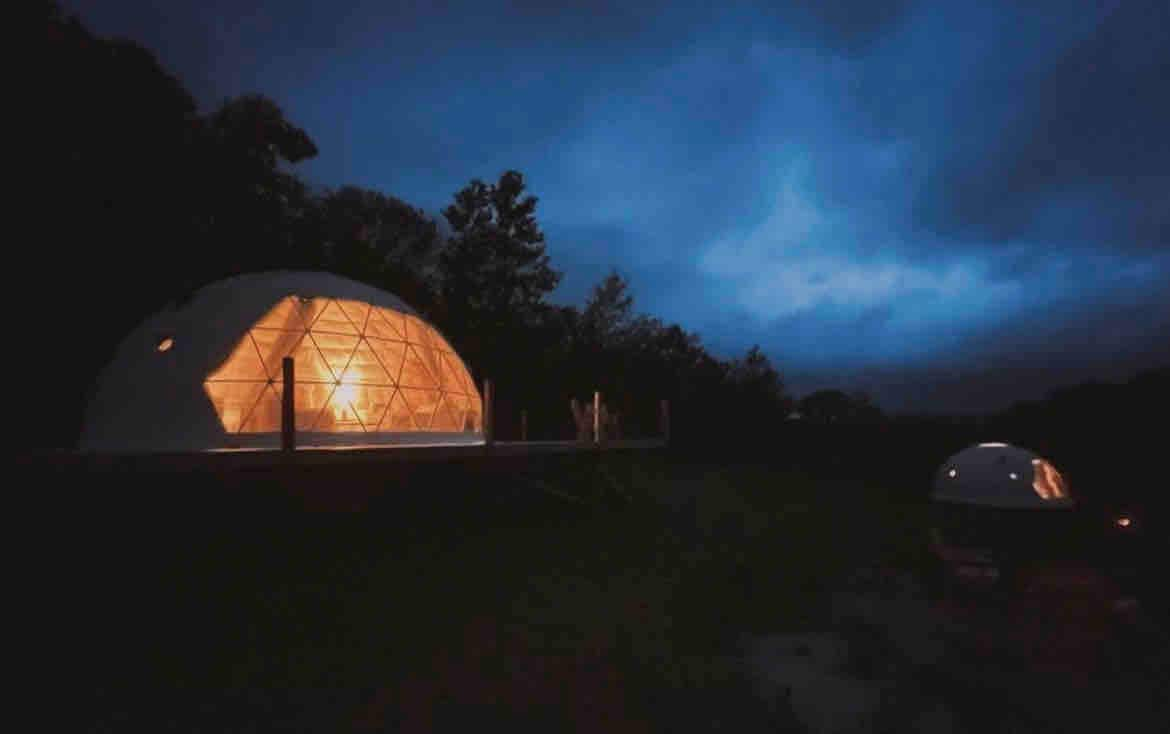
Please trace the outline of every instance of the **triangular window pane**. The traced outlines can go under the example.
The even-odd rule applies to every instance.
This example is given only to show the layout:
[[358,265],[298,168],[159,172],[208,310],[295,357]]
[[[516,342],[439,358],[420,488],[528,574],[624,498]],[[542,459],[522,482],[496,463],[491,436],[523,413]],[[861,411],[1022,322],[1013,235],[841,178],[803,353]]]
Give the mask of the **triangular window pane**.
[[417,317],[409,315],[404,315],[404,321],[406,325],[406,338],[409,343],[430,347],[430,339],[425,326]]
[[282,407],[279,386],[267,384],[247,419],[243,423],[239,431],[241,433],[262,433],[279,432],[281,428]]
[[[388,387],[362,385],[355,388],[350,404],[367,433],[376,431],[384,416],[395,392],[394,388]],[[339,390],[345,389],[347,385],[343,383]]]
[[317,346],[322,356],[328,365],[335,379],[340,379],[350,361],[360,339],[355,335],[347,335],[325,332],[318,332],[315,328],[311,333],[312,340]]
[[393,338],[401,340],[406,340],[406,331],[404,315],[396,310],[380,307],[375,309],[382,318],[383,322],[392,330],[394,334]]
[[382,309],[375,308],[371,308],[369,317],[366,323],[365,333],[367,337],[389,340],[403,341],[404,337],[399,329],[395,328],[386,318]]
[[228,433],[236,433],[243,422],[247,419],[261,394],[268,385],[264,382],[209,382],[204,383],[205,390],[212,403],[223,428]]
[[300,301],[291,295],[281,300],[258,321],[254,328],[263,328],[296,331],[303,331],[307,326],[303,319]]
[[379,431],[409,432],[417,430],[413,417],[413,413],[403,397],[399,392],[395,392],[388,408],[378,426]]
[[321,313],[313,323],[310,329],[314,334],[326,332],[335,334],[358,335],[359,331],[335,300],[329,300]]
[[372,349],[387,373],[391,384],[398,385],[403,363],[408,346],[404,342],[384,341],[374,339],[366,342]]
[[432,330],[420,319],[415,318],[409,325],[411,340],[430,348],[434,348],[434,335]]
[[425,337],[430,347],[437,352],[449,351],[450,347],[443,338],[434,328],[424,323]]
[[255,343],[249,333],[245,333],[223,364],[206,379],[211,380],[251,380],[263,382],[267,382],[268,376]]
[[474,383],[470,375],[467,371],[460,357],[454,351],[444,351],[442,356],[449,373],[449,378],[453,381],[456,386],[454,389],[458,392],[470,394],[474,391]]
[[423,390],[407,388],[403,388],[401,392],[414,417],[415,424],[420,431],[430,431],[431,422],[439,402],[440,393],[436,390]]
[[451,432],[459,430],[458,419],[449,402],[452,396],[442,395],[432,421],[431,430],[436,431]]
[[355,404],[358,400],[362,387],[351,384],[342,384],[337,386],[328,399],[313,428],[314,431],[329,432],[363,432],[365,429],[359,417]]
[[276,380],[283,380],[282,365],[283,357],[292,355],[295,349],[304,335],[305,331],[286,331],[263,328],[254,328],[251,333],[265,366],[269,378]]
[[336,302],[348,318],[352,325],[357,329],[359,333],[364,333],[366,326],[368,317],[371,309],[369,305],[358,301],[346,300],[337,300]]
[[330,303],[330,299],[317,297],[313,298],[305,298],[293,296],[300,307],[301,315],[306,327],[311,328]]
[[[296,383],[322,382],[332,384],[336,383],[336,378],[321,354],[315,343],[307,334],[303,334],[291,352],[294,359],[294,378]],[[272,379],[283,382],[283,369],[279,368]]]
[[427,367],[435,378],[435,382],[442,386],[443,381],[442,376],[442,364],[439,360],[441,353],[432,349],[427,349],[424,347],[418,347],[419,355],[427,365]]
[[437,389],[440,384],[423,361],[419,356],[415,346],[411,345],[407,347],[403,366],[399,381],[400,386],[429,389]]
[[453,418],[455,427],[450,430],[464,431],[464,422],[468,404],[468,399],[465,395],[448,393],[445,397]]
[[366,340],[362,339],[359,343],[341,377],[343,383],[384,385],[388,386],[394,384],[370,345]]
[[442,380],[444,389],[449,392],[454,392],[462,394],[466,392],[466,382],[460,373],[461,368],[456,366],[453,356],[449,353],[439,354]]
[[326,409],[336,386],[334,383],[302,383],[298,380],[295,387],[295,423],[298,431],[306,431],[313,430],[322,414]]
[[418,345],[411,345],[422,360],[433,379],[436,387],[442,386],[442,371],[438,359],[440,354],[427,347]]

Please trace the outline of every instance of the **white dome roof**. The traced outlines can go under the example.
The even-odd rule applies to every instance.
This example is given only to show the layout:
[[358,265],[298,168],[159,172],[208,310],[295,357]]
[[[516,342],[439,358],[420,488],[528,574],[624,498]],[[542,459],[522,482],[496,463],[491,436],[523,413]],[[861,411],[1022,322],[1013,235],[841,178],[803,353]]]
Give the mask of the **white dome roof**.
[[82,430],[80,449],[95,451],[198,451],[245,447],[276,448],[280,443],[281,358],[292,355],[295,364],[297,445],[482,442],[479,396],[468,370],[444,338],[398,297],[365,284],[324,272],[276,271],[237,276],[205,286],[187,301],[150,316],[123,340],[109,365],[99,375]]
[[1066,508],[1074,504],[1063,478],[1049,462],[1028,450],[1001,443],[984,443],[964,449],[947,459],[937,471],[933,489],[933,499],[939,501],[1007,508]]

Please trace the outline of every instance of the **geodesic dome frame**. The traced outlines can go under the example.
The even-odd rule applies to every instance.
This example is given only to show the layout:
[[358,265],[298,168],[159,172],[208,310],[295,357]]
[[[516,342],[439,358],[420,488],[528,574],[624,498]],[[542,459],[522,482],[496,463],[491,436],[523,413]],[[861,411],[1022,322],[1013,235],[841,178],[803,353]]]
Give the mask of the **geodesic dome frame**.
[[1074,503],[1063,476],[1049,461],[1028,450],[1002,443],[983,443],[965,449],[948,458],[935,473],[932,498],[936,501],[978,506],[1012,509],[1057,509],[1071,507]]
[[99,451],[178,451],[277,447],[281,436],[282,358],[293,358],[295,421],[299,447],[482,442],[481,401],[468,369],[440,333],[394,295],[329,273],[283,272],[244,275],[204,287],[187,303],[156,314],[126,338],[101,376],[83,428],[81,448]]

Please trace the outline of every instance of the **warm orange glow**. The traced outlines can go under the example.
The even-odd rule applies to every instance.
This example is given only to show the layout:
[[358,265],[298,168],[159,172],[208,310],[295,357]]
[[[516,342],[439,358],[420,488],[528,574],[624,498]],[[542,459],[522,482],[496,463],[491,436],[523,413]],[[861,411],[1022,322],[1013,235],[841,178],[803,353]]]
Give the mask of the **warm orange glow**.
[[1127,528],[1131,526],[1132,520],[1127,516],[1123,515],[1116,518],[1116,525],[1121,528]]
[[352,300],[288,297],[279,302],[242,337],[223,364],[205,379],[205,388],[227,433],[264,433],[280,431],[280,397],[283,390],[282,358],[292,356],[296,372],[295,417],[297,431],[348,432],[437,431],[454,432],[481,430],[481,400],[468,370],[441,335],[419,318]]
[[352,404],[358,395],[358,386],[351,384],[341,384],[336,387],[329,401],[329,407],[333,414],[333,430],[342,430],[342,426],[347,426],[350,430],[365,429],[357,416]]
[[157,352],[165,352],[171,349],[174,343],[173,339],[170,337],[165,337],[157,343]]
[[1055,468],[1048,462],[1042,459],[1032,459],[1034,470],[1033,489],[1040,498],[1047,500],[1068,498],[1067,492],[1063,478]]
[[332,398],[332,402],[336,405],[343,406],[347,405],[357,397],[358,391],[358,386],[351,384],[341,384],[336,389]]

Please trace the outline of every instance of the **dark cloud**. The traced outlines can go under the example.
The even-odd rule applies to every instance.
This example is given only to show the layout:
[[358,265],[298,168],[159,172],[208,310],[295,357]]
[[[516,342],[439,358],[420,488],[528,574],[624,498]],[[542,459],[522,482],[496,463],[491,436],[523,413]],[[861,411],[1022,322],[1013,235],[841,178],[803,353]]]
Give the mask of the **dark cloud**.
[[798,0],[791,3],[759,3],[758,10],[763,14],[772,18],[779,36],[788,40],[796,38],[822,45],[835,50],[862,51],[872,42],[904,20],[916,4],[915,0],[875,0],[871,2],[858,2],[851,0]]
[[555,265],[567,273],[555,299],[577,304],[613,266],[630,278],[639,308],[698,331],[715,352],[728,358],[759,342],[799,390],[838,386],[869,389],[891,408],[973,409],[1024,397],[1057,382],[1170,359],[1170,261],[1163,257],[1170,239],[1170,3],[1061,0],[921,3],[908,1],[690,2],[594,0],[483,2],[173,2],[66,2],[100,33],[140,39],[187,82],[205,105],[248,90],[270,94],[316,139],[322,154],[300,171],[320,185],[356,184],[384,191],[436,212],[471,178],[492,179],[510,167],[525,172]]
[[[953,148],[931,177],[916,212],[938,233],[1000,241],[1047,233],[1069,242],[1088,242],[1140,251],[1167,245],[1167,192],[1170,186],[1170,52],[1170,4],[1163,2],[1126,2],[1104,17],[1097,28],[1050,63],[1044,58],[1029,61],[1042,72],[1031,76],[1012,98],[1011,121],[1000,134]],[[1056,218],[1047,209],[1054,207],[1066,209]]]

